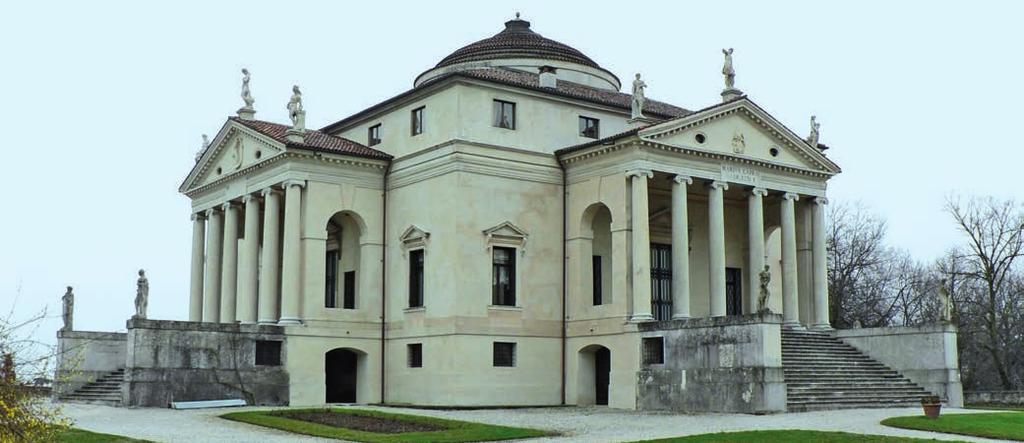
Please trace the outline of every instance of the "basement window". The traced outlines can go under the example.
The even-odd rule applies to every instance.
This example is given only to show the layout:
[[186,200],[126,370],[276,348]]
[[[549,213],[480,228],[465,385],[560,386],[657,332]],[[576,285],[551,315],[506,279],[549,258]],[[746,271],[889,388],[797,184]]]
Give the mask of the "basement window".
[[493,342],[493,366],[498,367],[515,367],[515,362],[516,344],[507,342]]
[[664,341],[663,337],[647,337],[642,339],[642,360],[644,365],[664,364]]
[[408,367],[413,368],[422,368],[422,343],[415,343],[407,345],[408,361]]
[[255,350],[255,365],[260,366],[281,366],[281,341],[263,340],[257,340]]

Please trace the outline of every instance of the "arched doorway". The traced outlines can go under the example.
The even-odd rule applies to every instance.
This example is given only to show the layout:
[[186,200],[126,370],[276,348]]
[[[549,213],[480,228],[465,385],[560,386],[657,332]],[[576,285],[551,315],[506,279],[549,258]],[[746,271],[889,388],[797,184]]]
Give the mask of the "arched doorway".
[[598,345],[591,345],[580,350],[579,354],[577,396],[577,405],[609,405],[611,365],[611,354],[608,348]]
[[325,353],[325,381],[326,403],[355,403],[357,399],[357,391],[358,373],[357,369],[359,354],[351,350],[338,348]]

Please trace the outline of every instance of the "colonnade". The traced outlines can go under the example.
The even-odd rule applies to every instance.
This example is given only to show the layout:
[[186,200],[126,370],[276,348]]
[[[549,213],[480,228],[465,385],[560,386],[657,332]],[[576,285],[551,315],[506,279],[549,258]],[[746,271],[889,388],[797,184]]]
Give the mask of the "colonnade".
[[[782,292],[784,327],[800,327],[798,285],[798,270],[795,202],[801,198],[798,194],[753,187],[746,192],[748,207],[748,284],[751,291],[760,287],[758,275],[765,265],[764,198],[779,198],[782,251]],[[633,258],[632,269],[633,310],[631,322],[653,321],[650,278],[650,228],[648,218],[648,182],[653,176],[653,171],[645,169],[638,169],[627,172],[631,187],[631,206]],[[689,252],[687,195],[688,189],[694,182],[691,177],[676,175],[672,180],[671,212],[672,274],[672,319],[690,318]],[[709,295],[710,317],[726,316],[726,272],[724,194],[729,187],[727,182],[715,180],[707,183],[706,190],[708,201],[708,231]],[[823,197],[810,197],[812,233],[812,281],[813,317],[810,326],[817,329],[829,329],[828,304],[827,265],[824,220],[824,206],[828,201]]]
[[[216,323],[252,323],[285,325],[301,323],[301,230],[302,194],[306,182],[299,180],[287,180],[278,186],[266,188],[257,193],[245,195],[192,216],[193,226],[189,320]],[[261,209],[263,218],[261,227],[260,219]],[[282,198],[284,209],[282,218]]]

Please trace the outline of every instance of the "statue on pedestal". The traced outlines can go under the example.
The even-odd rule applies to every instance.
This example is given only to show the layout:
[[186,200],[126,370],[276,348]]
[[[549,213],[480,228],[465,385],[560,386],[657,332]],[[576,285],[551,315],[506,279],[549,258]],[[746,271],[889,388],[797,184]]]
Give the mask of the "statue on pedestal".
[[947,288],[946,279],[940,280],[939,293],[938,291],[940,307],[939,316],[939,321],[945,323],[952,322],[952,311],[953,307],[952,298]]
[[816,122],[816,116],[812,115],[810,119],[810,127],[811,125],[810,133],[807,139],[807,143],[813,148],[817,148],[819,143],[820,134],[819,130],[821,124]]
[[201,149],[196,153],[195,160],[197,163],[201,158],[202,156],[208,148],[210,144],[207,134],[202,134],[202,142]]
[[770,313],[771,311],[768,305],[770,297],[770,293],[769,286],[771,279],[770,267],[766,264],[763,269],[759,274],[760,280],[760,290],[758,300],[758,313]]
[[644,89],[647,87],[646,83],[641,80],[641,74],[637,73],[633,82],[631,108],[631,118],[643,118],[643,108],[646,102]]
[[149,287],[148,280],[145,275],[145,271],[141,269],[138,271],[139,277],[137,281],[137,294],[135,300],[135,306],[136,312],[133,318],[140,319],[145,319],[148,302]]
[[244,102],[244,109],[253,109],[254,99],[251,94],[250,86],[249,85],[251,76],[249,72],[245,67],[242,70],[243,75],[241,97]]
[[735,79],[735,71],[733,67],[733,60],[732,56],[733,52],[733,48],[721,49],[725,57],[722,72],[724,76],[725,86],[726,90],[734,89]]
[[305,114],[302,103],[302,94],[298,85],[293,85],[293,93],[287,105],[287,107],[294,130],[301,132],[305,130],[304,120]]
[[67,286],[66,292],[62,297],[62,312],[63,326],[61,331],[73,331],[73,322],[74,300],[73,288],[71,286]]

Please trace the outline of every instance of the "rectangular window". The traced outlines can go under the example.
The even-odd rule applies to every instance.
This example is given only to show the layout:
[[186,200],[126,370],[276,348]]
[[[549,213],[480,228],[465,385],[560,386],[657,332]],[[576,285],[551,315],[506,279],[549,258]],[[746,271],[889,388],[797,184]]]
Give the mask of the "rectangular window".
[[368,128],[368,139],[367,146],[373,146],[379,144],[381,141],[381,133],[380,135],[381,124],[377,124]]
[[581,116],[579,118],[579,135],[583,137],[595,139],[599,138],[599,121],[598,119]]
[[515,249],[504,247],[494,247],[493,251],[492,266],[493,270],[492,275],[492,304],[498,306],[516,306],[515,293]]
[[493,126],[508,129],[516,129],[515,120],[515,103],[498,100],[494,100],[493,109]]
[[592,269],[593,291],[593,305],[599,305],[603,304],[602,283],[602,257],[595,254],[592,258]]
[[326,254],[325,285],[325,308],[337,308],[337,283],[338,279],[337,270],[339,258],[339,250],[328,250]]
[[408,344],[407,347],[408,363],[408,367],[413,368],[422,368],[422,344],[418,343],[413,344]]
[[409,259],[410,263],[409,274],[409,307],[423,307],[423,301],[424,265],[424,258],[423,249],[409,251]]
[[507,342],[493,342],[493,366],[498,367],[515,367],[515,358],[516,344]]
[[423,133],[424,128],[423,125],[423,119],[424,111],[425,107],[420,107],[415,109],[411,113],[411,135],[415,136],[416,135]]
[[647,337],[642,339],[642,360],[644,365],[660,364],[664,364],[664,341],[663,337]]
[[281,366],[281,341],[257,340],[255,344],[255,365],[266,366]]
[[356,285],[356,271],[348,271],[344,273],[344,290],[343,309],[355,309]]

